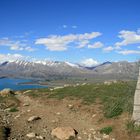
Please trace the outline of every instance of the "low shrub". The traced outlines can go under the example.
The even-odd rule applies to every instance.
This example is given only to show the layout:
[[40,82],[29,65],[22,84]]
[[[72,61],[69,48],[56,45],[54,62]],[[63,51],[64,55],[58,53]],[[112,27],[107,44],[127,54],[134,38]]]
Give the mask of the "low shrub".
[[9,112],[17,112],[19,110],[17,108],[13,107],[11,108],[10,108]]
[[110,126],[106,127],[105,127],[100,130],[100,133],[103,134],[109,135],[113,130],[114,129]]

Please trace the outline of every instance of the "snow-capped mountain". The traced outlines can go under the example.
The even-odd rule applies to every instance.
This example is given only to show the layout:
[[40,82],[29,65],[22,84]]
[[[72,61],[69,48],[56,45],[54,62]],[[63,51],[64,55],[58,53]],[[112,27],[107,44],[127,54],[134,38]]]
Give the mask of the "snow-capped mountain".
[[27,64],[27,66],[42,65],[50,67],[57,67],[61,65],[65,66],[76,67],[78,68],[79,66],[76,64],[75,64],[68,62],[54,61],[35,61],[31,62],[22,60],[23,61],[19,60],[15,60],[17,61],[9,62],[8,61],[3,63],[3,64],[6,63],[12,63],[12,64],[16,63],[17,65],[26,66]]
[[63,76],[80,75],[82,73],[86,72],[85,71],[84,69],[79,67],[78,65],[67,62],[53,61],[38,61],[32,62],[26,61],[22,61],[16,60],[18,61],[9,62],[5,62],[0,65],[0,75],[7,75],[21,77],[26,77],[33,78],[31,77],[38,78],[44,78],[52,76]]
[[120,78],[124,77],[129,79],[130,78],[136,78],[137,76],[139,64],[138,62],[131,62],[131,63],[126,61],[118,62],[110,62],[108,61],[93,67],[86,67],[82,66],[79,64],[74,64],[69,62],[51,61],[32,61],[34,62],[17,60],[15,61],[9,62],[7,61],[0,64],[0,78],[1,76],[16,77],[35,78],[41,78],[45,79],[55,77],[61,78],[68,77],[84,77],[97,78],[108,77],[112,78],[113,77],[117,78],[121,77]]

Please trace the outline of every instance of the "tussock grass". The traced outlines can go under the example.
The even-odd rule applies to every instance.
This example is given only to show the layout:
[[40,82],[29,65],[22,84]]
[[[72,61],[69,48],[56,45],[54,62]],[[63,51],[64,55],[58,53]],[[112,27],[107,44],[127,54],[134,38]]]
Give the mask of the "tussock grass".
[[135,121],[131,120],[128,120],[126,123],[126,128],[129,134],[130,132],[130,134],[133,133],[140,133],[140,126],[135,124]]

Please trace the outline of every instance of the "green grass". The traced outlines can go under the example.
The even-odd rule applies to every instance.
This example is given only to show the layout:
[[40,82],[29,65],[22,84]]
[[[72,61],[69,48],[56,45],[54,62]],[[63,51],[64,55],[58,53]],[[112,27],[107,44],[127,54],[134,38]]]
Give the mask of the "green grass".
[[99,99],[102,103],[104,107],[103,108],[103,112],[105,117],[110,118],[118,116],[122,114],[122,112],[127,112],[132,113],[133,107],[133,99],[136,85],[136,81],[130,81],[128,82],[122,82],[114,83],[110,85],[100,84],[94,84],[81,86],[73,87],[67,87],[60,89],[55,90],[48,95],[49,98],[53,98],[62,99],[67,97],[71,98],[82,99],[83,103],[88,104],[90,104],[95,103],[96,99]]
[[100,130],[100,133],[103,134],[109,135],[113,130],[114,129],[110,126],[106,127],[105,127]]
[[25,93],[28,95],[35,98],[40,97],[44,99],[45,101],[45,98],[52,98],[61,99],[65,98],[82,100],[82,104],[83,103],[88,105],[96,103],[97,98],[98,99],[102,102],[101,103],[103,106],[102,110],[106,118],[111,118],[116,117],[120,115],[124,112],[127,112],[131,114],[133,110],[133,99],[136,86],[136,81],[123,82],[119,81],[121,82],[113,83],[110,85],[106,85],[102,83],[98,84],[94,84],[84,85],[73,87],[75,86],[66,87],[59,89],[58,89],[51,91],[48,88],[42,89],[31,90],[31,92]]
[[117,101],[113,103],[110,104],[112,105],[109,104],[108,103],[104,109],[104,115],[106,118],[110,118],[118,116],[122,114],[123,110],[123,106],[121,102],[122,101]]
[[134,121],[130,120],[128,122],[127,120],[126,127],[127,131],[130,133],[135,133],[133,132],[140,133],[140,126],[136,125]]
[[15,107],[11,107],[13,108],[10,108],[9,112],[15,112],[20,111]]

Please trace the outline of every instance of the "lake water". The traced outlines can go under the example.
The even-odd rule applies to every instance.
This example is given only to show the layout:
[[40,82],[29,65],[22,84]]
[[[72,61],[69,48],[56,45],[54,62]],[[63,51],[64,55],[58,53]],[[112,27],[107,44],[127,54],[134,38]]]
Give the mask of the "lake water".
[[7,78],[3,78],[1,79],[0,80],[0,90],[4,89],[5,88],[9,88],[13,90],[24,90],[28,89],[43,88],[47,88],[47,86],[44,86],[36,84],[19,84],[21,83],[32,82],[32,80],[25,79],[21,79]]

